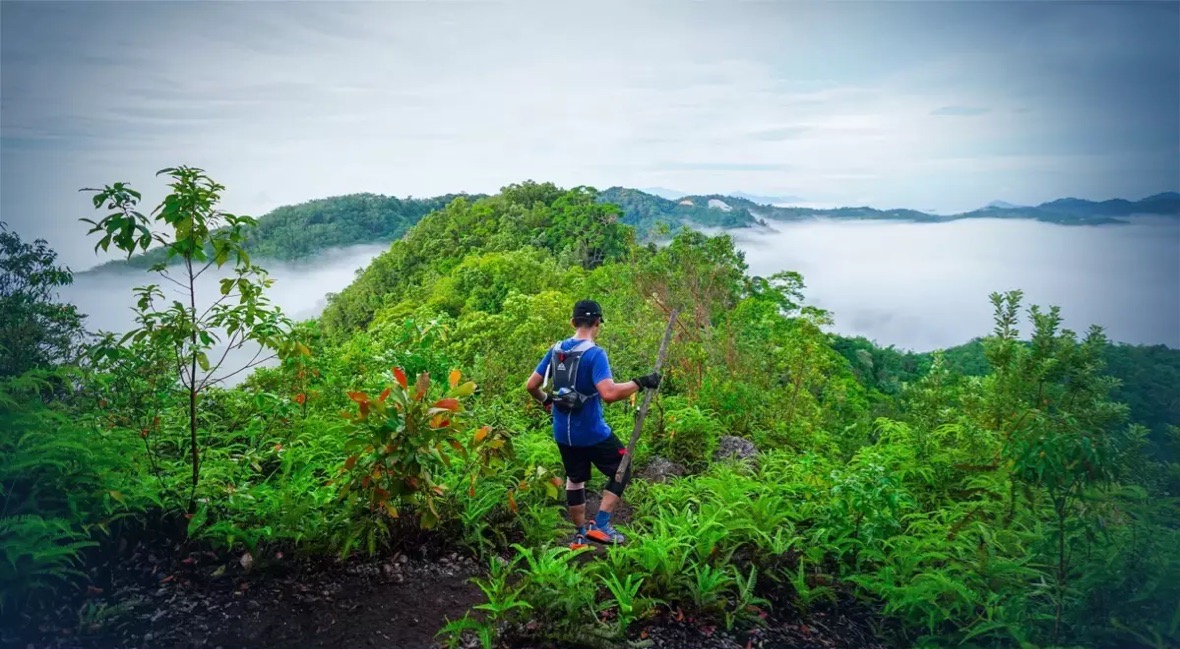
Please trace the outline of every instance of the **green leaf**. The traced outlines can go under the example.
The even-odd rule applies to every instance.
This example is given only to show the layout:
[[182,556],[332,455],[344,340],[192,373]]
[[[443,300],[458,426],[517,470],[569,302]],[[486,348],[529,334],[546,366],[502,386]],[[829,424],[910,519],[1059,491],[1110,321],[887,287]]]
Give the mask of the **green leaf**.
[[202,506],[194,515],[190,520],[188,524],[186,534],[190,537],[203,526],[207,518],[207,506]]
[[205,371],[209,371],[209,362],[207,357],[204,352],[196,352],[196,359],[199,366]]

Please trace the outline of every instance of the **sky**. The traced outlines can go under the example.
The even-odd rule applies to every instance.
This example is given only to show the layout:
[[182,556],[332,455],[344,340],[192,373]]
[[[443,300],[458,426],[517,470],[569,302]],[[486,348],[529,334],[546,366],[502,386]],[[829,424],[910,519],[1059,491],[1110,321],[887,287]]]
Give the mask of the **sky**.
[[1180,190],[1180,3],[960,2],[593,2],[6,2],[0,3],[0,218],[27,240],[44,237],[70,267],[79,271],[111,257],[95,253],[80,218],[97,216],[83,189],[125,181],[143,192],[145,213],[162,199],[167,187],[154,172],[180,163],[200,167],[226,187],[222,209],[258,216],[281,205],[354,192],[423,196],[462,191],[491,193],[527,178],[565,185],[664,187],[692,193],[731,192],[800,197],[810,204],[902,207],[951,213],[976,208],[994,200],[1033,204],[1068,196],[1098,200]]

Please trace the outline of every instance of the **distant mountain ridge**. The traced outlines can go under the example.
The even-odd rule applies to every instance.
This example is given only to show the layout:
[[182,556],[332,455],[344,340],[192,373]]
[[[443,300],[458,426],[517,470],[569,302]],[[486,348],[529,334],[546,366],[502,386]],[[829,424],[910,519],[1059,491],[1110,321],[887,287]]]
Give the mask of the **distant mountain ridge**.
[[1121,223],[1121,218],[1136,215],[1152,215],[1180,217],[1180,192],[1164,192],[1136,201],[1117,199],[1098,202],[1072,198],[1059,199],[1034,206],[1018,206],[998,200],[980,209],[956,214],[943,215],[905,208],[883,210],[866,206],[853,206],[830,209],[768,205],[730,195],[687,195],[671,200],[633,189],[613,187],[601,192],[600,200],[617,204],[624,210],[623,222],[636,226],[642,234],[661,222],[673,226],[682,225],[726,228],[765,227],[776,221],[783,222],[816,219],[855,219],[894,220],[912,222],[946,222],[970,218],[1028,219],[1067,225],[1092,225]]
[[[1152,215],[1180,218],[1180,192],[1163,192],[1136,201],[1113,199],[1098,202],[1074,198],[1063,198],[1033,206],[1016,206],[999,200],[967,213],[944,215],[910,209],[879,209],[866,206],[852,206],[829,209],[767,205],[741,196],[715,194],[681,195],[673,190],[653,188],[676,198],[669,199],[646,191],[616,186],[600,191],[598,201],[616,204],[622,209],[621,221],[635,227],[640,238],[649,236],[660,224],[672,228],[683,226],[720,229],[766,228],[773,223],[825,219],[860,219],[931,223],[974,218],[1028,219],[1066,225],[1120,224],[1125,216]],[[278,208],[258,218],[259,226],[251,234],[246,248],[256,257],[284,260],[304,259],[326,249],[361,244],[388,243],[397,239],[422,218],[458,198],[476,202],[486,195],[458,193],[429,198],[399,198],[367,193],[324,198]],[[164,259],[161,250],[150,250],[126,260],[110,261],[86,272],[98,272],[126,267],[145,268]]]
[[987,203],[982,209],[1013,209],[1027,207],[1010,203],[1002,200],[998,200]]
[[733,191],[725,194],[730,197],[745,199],[757,204],[768,205],[774,205],[798,203],[805,202],[804,198],[792,195],[786,196],[768,196],[751,194],[739,191]]

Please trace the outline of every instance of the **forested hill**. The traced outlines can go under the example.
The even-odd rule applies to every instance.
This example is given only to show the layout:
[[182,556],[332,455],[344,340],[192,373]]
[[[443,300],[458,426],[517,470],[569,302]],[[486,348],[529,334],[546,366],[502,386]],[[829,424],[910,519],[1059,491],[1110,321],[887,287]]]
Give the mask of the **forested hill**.
[[[734,229],[821,218],[891,220],[914,222],[944,222],[968,218],[1030,219],[1061,224],[1092,225],[1118,223],[1121,217],[1144,214],[1180,217],[1180,193],[1166,192],[1137,201],[1119,199],[1097,202],[1067,198],[1027,207],[996,203],[977,210],[953,215],[937,215],[910,209],[879,209],[865,206],[824,209],[764,205],[745,198],[717,194],[685,196],[674,201],[635,189],[614,186],[596,194],[598,202],[618,206],[622,223],[632,226],[640,239],[648,239],[665,225],[672,229],[685,225],[694,228]],[[427,198],[399,198],[367,193],[319,199],[276,209],[258,218],[259,225],[250,233],[246,248],[256,257],[280,260],[302,259],[328,249],[359,244],[389,243],[399,238],[427,214],[440,210],[460,195],[474,201],[486,195],[460,193]],[[164,259],[162,251],[151,250],[128,261],[116,260],[95,268],[91,273],[123,266],[146,268]]]
[[[1169,438],[1168,428],[1180,421],[1180,350],[1161,345],[1137,345],[1108,342],[1103,349],[1102,357],[1106,373],[1120,383],[1110,391],[1115,400],[1128,406],[1130,420],[1149,428],[1149,452],[1176,462],[1175,448]],[[891,346],[882,347],[862,337],[837,336],[833,336],[833,347],[846,358],[860,382],[884,394],[899,394],[905,384],[913,384],[929,373],[935,361],[936,353],[917,353],[898,350]],[[946,368],[956,376],[986,376],[992,369],[987,358],[984,339],[976,339],[938,352]]]
[[[256,257],[280,260],[295,260],[305,258],[327,249],[365,243],[387,243],[399,238],[427,214],[442,208],[459,196],[478,198],[483,195],[451,194],[427,198],[400,198],[369,193],[360,193],[313,200],[298,204],[280,207],[258,218],[258,226],[249,231],[246,248]],[[117,260],[101,265],[91,272],[128,266],[146,268],[165,260],[164,250],[160,248],[133,256],[130,260]]]

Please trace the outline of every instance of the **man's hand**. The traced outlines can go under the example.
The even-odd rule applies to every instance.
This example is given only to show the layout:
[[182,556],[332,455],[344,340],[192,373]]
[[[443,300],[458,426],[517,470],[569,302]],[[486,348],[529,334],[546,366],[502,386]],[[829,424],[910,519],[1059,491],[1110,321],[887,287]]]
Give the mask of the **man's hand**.
[[546,393],[544,398],[541,402],[542,407],[543,406],[547,413],[551,413],[552,409],[552,405],[554,400],[551,394]]
[[654,389],[658,387],[661,381],[661,376],[657,373],[653,373],[632,379],[641,388]]

